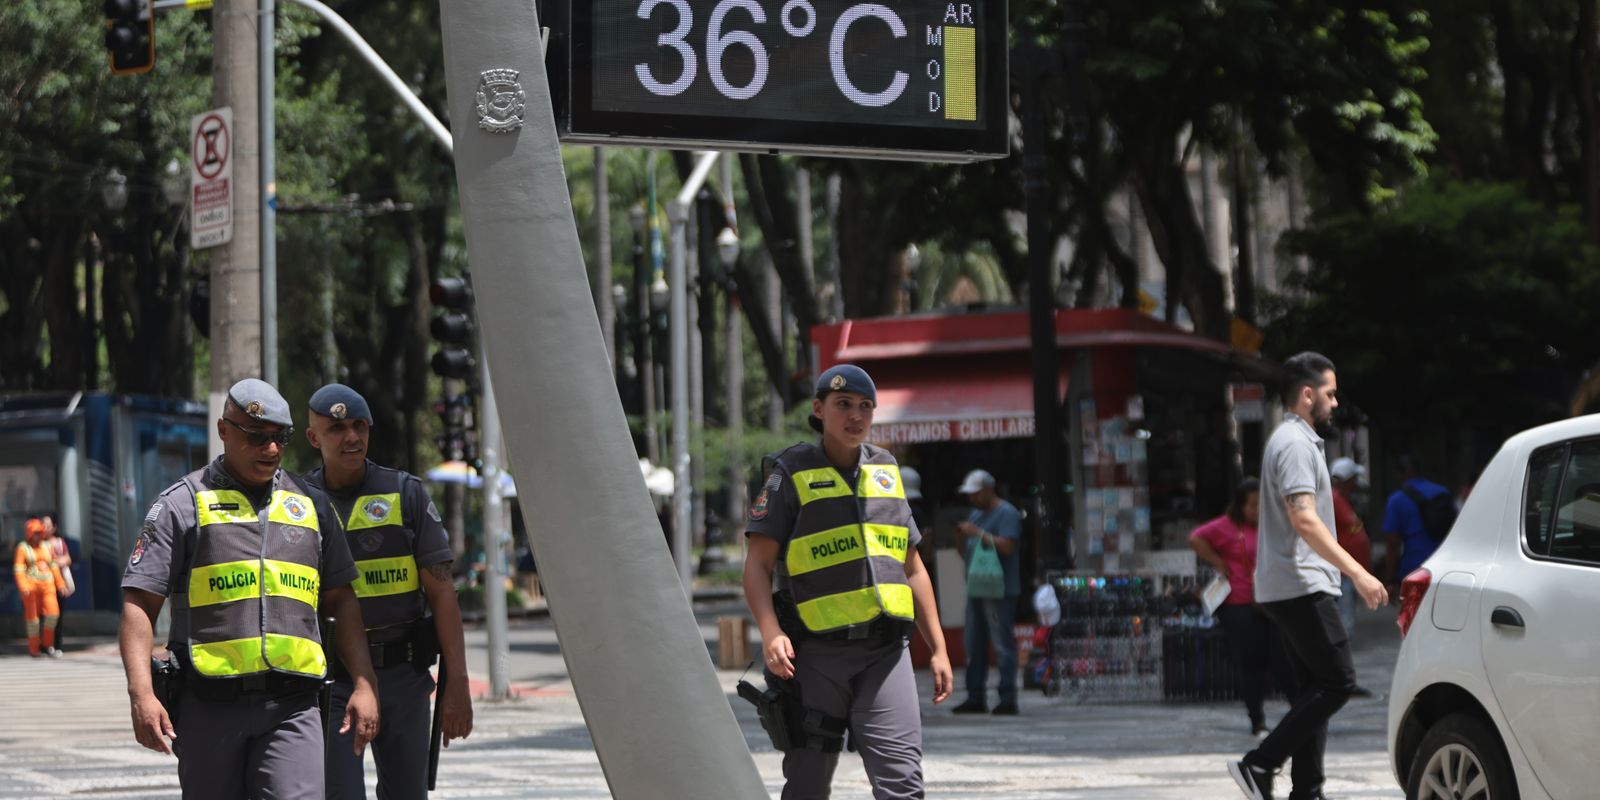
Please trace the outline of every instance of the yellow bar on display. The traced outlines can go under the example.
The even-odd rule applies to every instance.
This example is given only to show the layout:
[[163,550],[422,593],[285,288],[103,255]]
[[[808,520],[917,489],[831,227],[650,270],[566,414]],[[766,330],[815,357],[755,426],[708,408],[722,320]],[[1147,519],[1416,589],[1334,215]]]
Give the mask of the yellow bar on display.
[[185,6],[190,10],[204,10],[212,8],[213,0],[185,0]]
[[977,120],[976,95],[976,77],[975,28],[945,26],[943,34],[945,82],[945,119],[973,121]]

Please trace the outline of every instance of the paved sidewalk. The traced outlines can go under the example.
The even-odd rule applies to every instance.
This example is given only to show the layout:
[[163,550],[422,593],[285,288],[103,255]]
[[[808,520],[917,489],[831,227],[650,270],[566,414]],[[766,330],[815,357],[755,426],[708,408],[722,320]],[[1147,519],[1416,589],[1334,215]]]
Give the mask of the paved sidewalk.
[[[1015,800],[1042,798],[1094,798],[1098,800],[1231,800],[1239,796],[1223,766],[1251,746],[1243,711],[1236,703],[1073,706],[1026,691],[1022,698],[1022,715],[1016,718],[958,717],[928,703],[928,677],[922,674],[928,797]],[[0,799],[91,795],[108,798],[178,798],[174,760],[139,748],[130,735],[126,694],[114,643],[103,639],[58,661],[0,655],[0,707],[21,724],[0,729]],[[528,620],[513,627],[509,673],[518,698],[504,703],[478,702],[475,734],[443,753],[437,798],[601,798],[610,797],[548,621]],[[1400,797],[1384,753],[1385,698],[1398,645],[1391,612],[1365,615],[1358,636],[1357,664],[1363,684],[1379,691],[1380,697],[1353,700],[1331,725],[1326,793],[1336,800]],[[781,756],[772,751],[748,704],[732,695],[738,672],[721,672],[720,677],[772,796],[781,790]],[[857,757],[847,754],[838,771],[834,795],[838,800],[865,800],[871,796]],[[484,633],[469,632],[470,663],[475,679],[485,676]],[[714,644],[716,614],[736,612],[735,604],[700,607],[702,630]],[[1282,702],[1269,704],[1269,719],[1283,714]]]

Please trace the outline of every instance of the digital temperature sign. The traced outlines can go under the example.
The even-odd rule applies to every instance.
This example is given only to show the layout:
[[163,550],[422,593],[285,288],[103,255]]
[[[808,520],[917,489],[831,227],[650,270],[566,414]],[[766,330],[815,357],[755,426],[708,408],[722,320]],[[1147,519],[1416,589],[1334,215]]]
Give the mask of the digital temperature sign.
[[617,144],[968,162],[1007,154],[1006,0],[860,2],[856,0],[551,0],[550,76],[562,138],[569,143]]

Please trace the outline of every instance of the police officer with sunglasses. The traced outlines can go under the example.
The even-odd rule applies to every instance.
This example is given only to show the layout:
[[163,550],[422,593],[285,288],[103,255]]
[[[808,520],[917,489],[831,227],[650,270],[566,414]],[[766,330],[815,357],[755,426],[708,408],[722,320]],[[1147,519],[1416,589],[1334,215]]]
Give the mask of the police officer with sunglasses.
[[[294,433],[288,404],[271,384],[248,378],[231,387],[217,428],[223,455],[162,492],[147,514],[126,569],[119,641],[129,689],[135,738],[148,749],[175,754],[184,798],[323,797],[324,738],[318,697],[328,662],[318,627],[319,613],[335,617],[338,656],[353,677],[354,688],[341,723],[358,753],[378,732],[379,707],[359,603],[350,585],[358,573],[327,495],[279,466],[284,448]],[[152,642],[155,619],[170,598],[172,611],[167,658],[152,668]],[[160,674],[160,695],[152,673]]]

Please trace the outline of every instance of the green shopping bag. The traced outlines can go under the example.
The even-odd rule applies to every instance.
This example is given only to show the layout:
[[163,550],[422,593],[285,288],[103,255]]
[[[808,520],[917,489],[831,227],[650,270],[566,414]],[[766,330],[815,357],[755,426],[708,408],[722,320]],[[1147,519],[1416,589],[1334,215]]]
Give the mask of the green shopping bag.
[[967,564],[966,589],[968,598],[998,599],[1004,597],[1005,581],[1004,572],[996,549],[984,540],[988,537],[980,536]]

